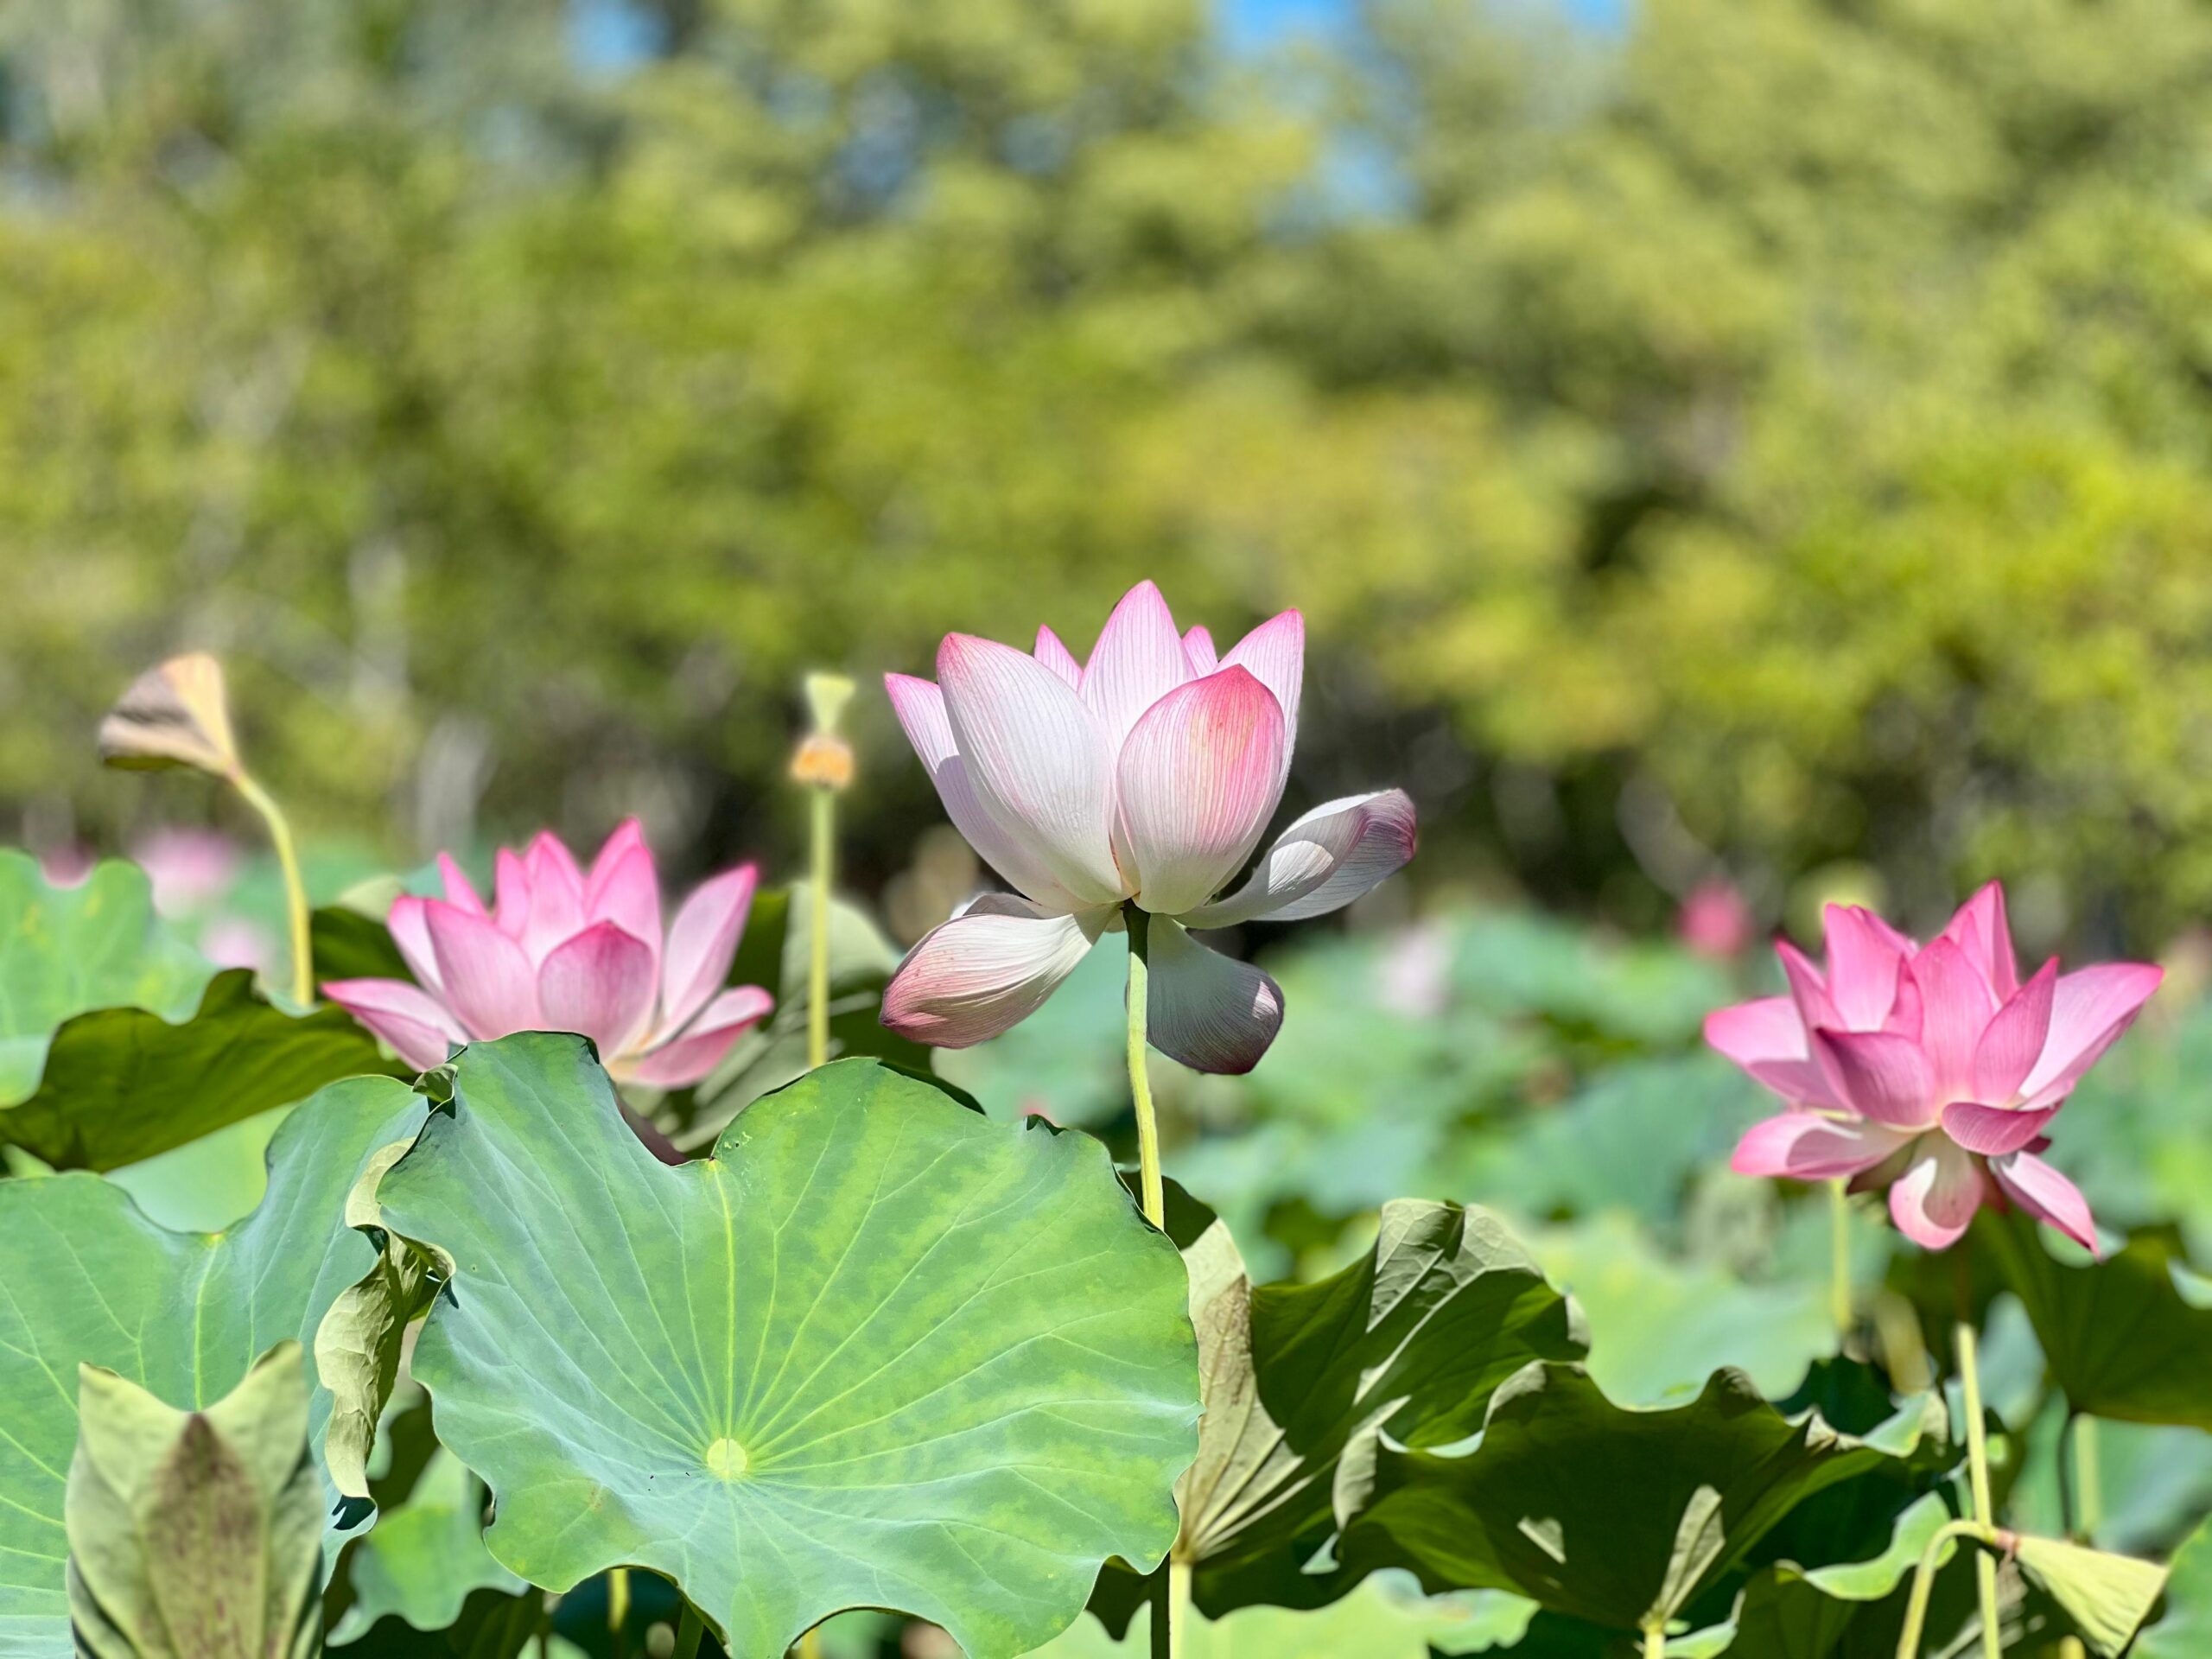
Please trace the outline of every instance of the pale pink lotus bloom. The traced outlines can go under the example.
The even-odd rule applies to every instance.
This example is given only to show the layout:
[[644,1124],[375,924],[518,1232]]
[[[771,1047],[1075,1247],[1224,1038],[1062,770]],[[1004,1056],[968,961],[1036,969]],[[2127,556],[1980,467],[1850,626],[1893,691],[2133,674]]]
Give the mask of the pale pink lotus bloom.
[[1245,1072],[1260,1060],[1281,1022],[1281,992],[1267,974],[1201,944],[1189,931],[1314,917],[1345,906],[1404,865],[1414,849],[1414,810],[1401,790],[1343,798],[1312,810],[1287,828],[1236,894],[1215,897],[1249,857],[1279,803],[1294,747],[1303,670],[1304,622],[1295,609],[1274,617],[1221,655],[1203,626],[1180,633],[1159,589],[1148,581],[1130,590],[1114,610],[1085,664],[1045,627],[1033,653],[956,632],[939,647],[937,683],[895,673],[885,679],[898,718],[935,783],[948,815],[980,857],[1018,891],[985,895],[915,945],[884,995],[882,1020],[894,1030],[934,1046],[963,1047],[999,1034],[1036,1009],[1103,933],[1122,928],[1125,904],[1149,915],[1147,1024],[1154,1046],[1201,1071]]
[[1738,890],[1727,880],[1716,878],[1700,882],[1683,900],[1677,919],[1677,934],[1684,946],[1694,954],[1715,961],[1733,961],[1751,945],[1755,925],[1750,907]]
[[451,1046],[529,1030],[572,1031],[592,1038],[607,1070],[617,1080],[666,1089],[698,1083],[772,1007],[772,997],[757,986],[724,988],[753,896],[758,872],[749,863],[714,877],[688,897],[664,936],[657,870],[639,823],[628,820],[610,836],[586,873],[554,835],[542,832],[521,855],[503,848],[497,855],[493,906],[488,909],[453,859],[439,855],[444,898],[402,897],[393,902],[386,925],[417,982],[372,978],[328,982],[322,990],[417,1067],[442,1064]]
[[2164,976],[2161,968],[2140,963],[2100,964],[2062,976],[2055,957],[2023,984],[2019,977],[2000,886],[1993,881],[1973,897],[1932,943],[1920,948],[1864,908],[1830,906],[1826,912],[1827,974],[1785,941],[1777,945],[1791,994],[1724,1008],[1707,1017],[1704,1033],[1711,1045],[1789,1103],[1792,1109],[1753,1126],[1736,1147],[1732,1166],[1743,1174],[1812,1180],[1849,1178],[1855,1191],[1887,1187],[1893,1220],[1910,1238],[1936,1250],[1956,1242],[1983,1203],[2011,1204],[2096,1251],[2096,1230],[2086,1200],[2074,1185],[2037,1155],[2049,1144],[2044,1132],[2083,1074],[2128,1027]]
[[237,843],[219,832],[204,830],[163,828],[153,832],[130,849],[130,856],[149,876],[155,907],[162,916],[174,919],[200,911],[225,894],[235,880],[242,861]]

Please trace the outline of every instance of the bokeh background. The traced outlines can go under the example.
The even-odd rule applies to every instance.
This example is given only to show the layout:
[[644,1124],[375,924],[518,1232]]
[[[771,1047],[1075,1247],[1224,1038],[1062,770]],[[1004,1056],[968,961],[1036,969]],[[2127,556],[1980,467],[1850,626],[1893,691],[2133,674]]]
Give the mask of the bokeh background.
[[[1114,596],[1146,574],[1219,634],[1297,603],[1315,641],[1293,804],[1397,780],[1421,802],[1425,849],[1405,894],[1511,893],[1634,930],[1661,926],[1701,879],[1726,876],[1767,926],[1842,881],[1927,925],[1981,875],[2010,875],[2024,942],[2153,949],[2212,905],[2212,12],[2190,0],[1630,0],[1624,6],[1516,0],[13,0],[0,19],[0,823],[36,849],[124,848],[153,823],[222,817],[213,793],[100,775],[89,741],[99,713],[137,668],[186,645],[225,654],[251,753],[314,831],[393,864],[554,823],[587,842],[639,809],[680,873],[752,853],[795,866],[802,827],[781,782],[805,667],[922,671],[948,627],[1021,638],[1046,620],[1084,648]],[[859,709],[863,780],[847,812],[852,881],[880,893],[938,812],[879,696]]]

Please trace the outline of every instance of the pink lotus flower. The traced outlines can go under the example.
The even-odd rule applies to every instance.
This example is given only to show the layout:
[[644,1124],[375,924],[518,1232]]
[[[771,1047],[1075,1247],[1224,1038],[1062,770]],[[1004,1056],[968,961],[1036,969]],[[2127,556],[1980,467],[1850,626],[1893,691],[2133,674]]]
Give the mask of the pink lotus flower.
[[1281,990],[1265,973],[1202,946],[1188,931],[1315,916],[1342,907],[1402,867],[1414,850],[1414,810],[1398,790],[1332,800],[1292,823],[1234,896],[1214,897],[1250,855],[1281,797],[1294,744],[1303,667],[1304,620],[1294,609],[1262,624],[1223,657],[1203,626],[1180,635],[1160,592],[1147,581],[1117,605],[1084,664],[1047,628],[1039,628],[1034,654],[964,634],[948,635],[938,653],[938,683],[893,673],[885,682],[901,724],[934,780],[948,815],[979,855],[1019,891],[985,895],[917,944],[884,994],[884,1023],[935,1046],[963,1047],[999,1034],[1036,1009],[1103,932],[1122,928],[1125,904],[1149,914],[1147,1021],[1154,1046],[1202,1071],[1245,1072],[1264,1054],[1281,1021]]
[[444,1062],[452,1045],[528,1030],[575,1031],[591,1038],[616,1079],[660,1088],[683,1087],[703,1079],[739,1038],[771,1011],[773,999],[758,986],[722,988],[745,925],[758,874],[749,864],[714,877],[687,899],[664,938],[656,868],[638,823],[632,819],[616,829],[586,874],[557,837],[542,832],[523,855],[501,849],[496,862],[495,907],[488,910],[454,861],[439,855],[445,898],[400,897],[389,911],[388,929],[418,982],[370,978],[326,983],[323,992],[389,1043],[407,1063],[427,1068]]
[[1691,953],[1715,961],[1733,961],[1751,944],[1755,924],[1750,907],[1738,889],[1727,880],[1716,878],[1700,882],[1683,900],[1677,919],[1678,938]]
[[2010,1203],[2095,1251],[2095,1225],[2081,1192],[2036,1154],[2049,1144],[2043,1132],[2088,1067],[2126,1031],[2164,976],[2157,966],[2106,963],[2061,976],[2055,957],[2024,984],[2019,979],[2000,886],[1992,882],[1965,904],[1936,941],[1919,948],[1864,908],[1830,906],[1826,913],[1827,976],[1786,942],[1777,944],[1792,993],[1719,1010],[1706,1020],[1706,1039],[1793,1108],[1749,1129],[1731,1160],[1738,1173],[1810,1180],[1850,1177],[1855,1191],[1885,1186],[1897,1227],[1923,1247],[1940,1250],[1958,1240],[1983,1202]]

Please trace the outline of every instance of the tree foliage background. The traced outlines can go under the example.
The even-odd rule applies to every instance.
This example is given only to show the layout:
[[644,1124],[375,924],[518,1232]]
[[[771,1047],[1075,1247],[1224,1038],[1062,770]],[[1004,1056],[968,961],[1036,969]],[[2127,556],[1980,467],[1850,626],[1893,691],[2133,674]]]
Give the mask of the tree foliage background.
[[[1770,910],[1806,872],[1870,864],[1911,912],[1989,871],[2041,878],[2045,931],[2158,931],[2212,905],[2212,11],[2199,0],[1637,0],[1617,29],[1473,0],[1379,0],[1327,41],[1233,51],[1198,0],[664,0],[634,9],[532,0],[7,0],[0,18],[0,803],[34,844],[123,839],[140,816],[192,807],[92,771],[91,726],[132,671],[187,644],[226,652],[259,766],[317,822],[386,824],[389,856],[551,820],[587,836],[636,806],[694,861],[797,844],[778,784],[804,666],[921,670],[948,627],[1015,636],[1047,620],[1083,647],[1115,594],[1143,574],[1220,631],[1296,601],[1314,628],[1313,701],[1294,796],[1403,779],[1422,801],[1427,879],[1492,878],[1635,921],[1711,869],[1729,869]],[[885,710],[867,708],[856,876],[893,871],[935,810]]]

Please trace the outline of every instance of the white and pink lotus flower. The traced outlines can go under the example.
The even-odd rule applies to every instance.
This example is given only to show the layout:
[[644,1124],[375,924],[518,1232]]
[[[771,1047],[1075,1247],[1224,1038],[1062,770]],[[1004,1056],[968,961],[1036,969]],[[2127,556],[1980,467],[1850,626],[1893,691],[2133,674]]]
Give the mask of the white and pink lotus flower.
[[938,650],[937,683],[894,673],[885,681],[896,712],[957,829],[1015,892],[986,894],[918,943],[885,992],[882,1019],[892,1028],[929,1045],[960,1048],[999,1034],[1036,1009],[1103,933],[1123,928],[1126,905],[1149,916],[1147,1023],[1153,1046],[1201,1071],[1249,1071],[1270,1045],[1283,1017],[1281,990],[1264,972],[1202,945],[1191,931],[1311,918],[1343,907],[1404,865],[1415,847],[1414,811],[1396,789],[1329,801],[1290,824],[1236,893],[1217,897],[1249,857],[1281,800],[1295,743],[1304,657],[1304,620],[1295,609],[1274,617],[1220,656],[1205,627],[1180,632],[1159,588],[1147,581],[1119,601],[1084,664],[1048,628],[1039,628],[1033,653],[956,632]]
[[452,1046],[530,1030],[575,1031],[591,1038],[616,1080],[660,1088],[684,1087],[705,1078],[736,1041],[771,1011],[773,999],[759,986],[724,988],[749,912],[758,874],[749,863],[713,877],[688,897],[664,935],[660,891],[653,858],[638,822],[630,819],[614,830],[586,872],[555,836],[542,832],[522,855],[503,849],[497,855],[493,906],[488,907],[450,856],[439,855],[443,898],[403,897],[393,902],[386,925],[417,982],[371,977],[325,983],[323,992],[381,1037],[408,1063],[426,1068],[443,1063]]
[[2037,1154],[2049,1143],[2044,1133],[2082,1076],[2132,1023],[2164,976],[2155,965],[2110,963],[2061,976],[2055,957],[2024,983],[2019,977],[2000,885],[1992,882],[1966,903],[1936,939],[1922,948],[1864,908],[1833,906],[1826,912],[1826,974],[1786,941],[1777,944],[1791,993],[1718,1010],[1705,1023],[1707,1042],[1791,1105],[1745,1133],[1732,1161],[1740,1173],[1810,1180],[1848,1178],[1855,1191],[1886,1187],[1893,1221],[1910,1238],[1933,1250],[1955,1243],[1984,1202],[2009,1203],[2095,1251],[2095,1224],[2080,1190]]

